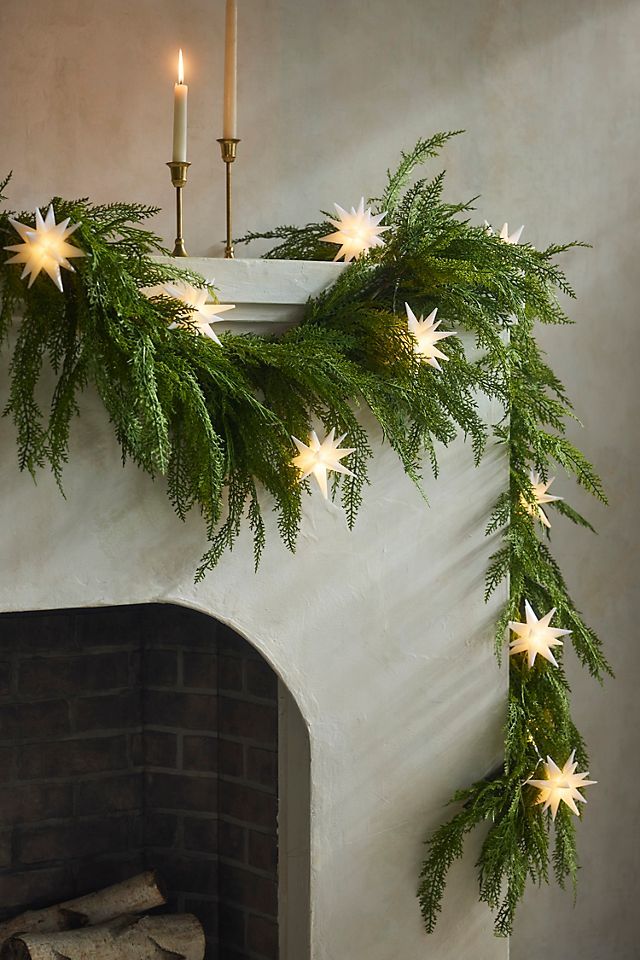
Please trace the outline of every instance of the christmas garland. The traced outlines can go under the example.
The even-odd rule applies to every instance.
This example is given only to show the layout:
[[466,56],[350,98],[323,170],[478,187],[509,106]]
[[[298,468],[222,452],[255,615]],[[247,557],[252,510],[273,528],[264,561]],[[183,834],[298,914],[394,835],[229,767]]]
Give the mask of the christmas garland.
[[[418,894],[427,930],[435,928],[450,865],[461,854],[465,835],[478,823],[489,823],[478,862],[481,898],[496,912],[495,932],[507,935],[528,878],[547,881],[551,865],[559,884],[576,877],[575,814],[586,784],[586,747],[572,721],[561,637],[569,637],[577,656],[597,680],[610,671],[596,636],[577,612],[548,544],[550,520],[544,506],[585,527],[590,524],[563,500],[549,494],[549,474],[558,463],[599,500],[605,499],[597,474],[564,434],[572,406],[534,339],[534,323],[569,323],[557,295],[574,295],[555,259],[575,243],[538,250],[505,230],[499,235],[464,218],[471,207],[442,200],[443,174],[411,183],[414,169],[439,151],[452,134],[441,134],[418,143],[388,178],[383,196],[348,212],[338,208],[337,219],[250,235],[279,241],[268,257],[325,260],[340,255],[355,261],[330,289],[308,303],[303,322],[280,337],[213,335],[210,325],[223,308],[208,306],[205,280],[151,255],[164,252],[160,239],[140,225],[157,210],[133,204],[93,205],[54,199],[46,218],[0,213],[0,245],[14,253],[0,268],[0,337],[13,345],[6,412],[16,424],[20,468],[33,474],[48,463],[60,485],[68,457],[71,422],[79,412],[79,395],[91,383],[104,403],[124,455],[152,476],[166,476],[170,500],[181,519],[196,505],[204,517],[209,544],[196,574],[201,579],[235,543],[245,516],[253,533],[256,564],[265,545],[263,502],[276,511],[281,538],[293,551],[301,520],[301,498],[313,475],[326,495],[328,472],[352,527],[363,496],[372,451],[357,410],[368,406],[411,479],[420,486],[425,460],[437,474],[437,444],[449,444],[459,432],[470,438],[476,462],[482,455],[490,433],[477,413],[477,392],[500,399],[506,415],[492,438],[509,449],[511,487],[499,497],[486,531],[502,538],[487,573],[487,597],[509,577],[509,601],[497,626],[496,649],[499,657],[511,627],[510,684],[504,767],[453,796],[459,811],[429,839]],[[35,396],[46,367],[52,368],[55,380],[47,415]],[[482,359],[470,361],[454,331],[472,332]],[[19,316],[13,339],[7,335]]]

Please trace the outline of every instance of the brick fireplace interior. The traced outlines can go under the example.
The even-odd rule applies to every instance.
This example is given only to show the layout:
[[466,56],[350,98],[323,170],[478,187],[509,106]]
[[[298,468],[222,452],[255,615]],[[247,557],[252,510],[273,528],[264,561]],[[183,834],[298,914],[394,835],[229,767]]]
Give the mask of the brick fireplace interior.
[[274,960],[278,955],[278,695],[276,675],[251,645],[227,627],[202,614],[176,605],[147,605],[0,615],[0,890],[1,918],[79,895],[156,867],[168,888],[170,910],[197,914],[208,937],[207,960]]

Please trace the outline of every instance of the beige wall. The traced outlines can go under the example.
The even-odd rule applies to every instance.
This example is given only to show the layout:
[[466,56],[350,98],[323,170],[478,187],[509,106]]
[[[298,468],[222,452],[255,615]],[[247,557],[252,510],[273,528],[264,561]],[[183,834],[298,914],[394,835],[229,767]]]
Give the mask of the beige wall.
[[[638,895],[635,772],[622,769],[625,756],[635,766],[639,672],[632,607],[637,565],[639,444],[635,406],[640,324],[637,316],[638,198],[638,106],[640,3],[627,0],[240,0],[240,152],[237,167],[237,230],[305,220],[335,200],[344,205],[379,188],[382,171],[422,133],[465,126],[469,134],[446,151],[451,195],[483,194],[477,217],[527,224],[525,237],[535,243],[579,237],[594,243],[595,251],[574,253],[566,260],[581,300],[573,310],[579,327],[544,333],[544,341],[589,428],[579,439],[604,475],[613,505],[609,511],[589,509],[601,532],[597,540],[559,523],[554,542],[580,605],[607,641],[619,679],[602,690],[575,671],[576,714],[592,748],[592,773],[601,783],[591,791],[587,822],[579,828],[584,868],[577,907],[554,889],[529,895],[511,950],[515,960],[534,957],[627,960],[637,955],[633,913]],[[14,167],[13,204],[31,206],[53,193],[146,201],[172,207],[165,160],[169,159],[173,63],[177,45],[185,47],[190,86],[190,158],[193,162],[186,202],[188,246],[192,254],[219,254],[222,234],[222,174],[215,137],[220,134],[222,0],[29,0],[24,4],[0,0],[0,169]],[[158,229],[170,240],[173,228],[169,212],[158,219]]]

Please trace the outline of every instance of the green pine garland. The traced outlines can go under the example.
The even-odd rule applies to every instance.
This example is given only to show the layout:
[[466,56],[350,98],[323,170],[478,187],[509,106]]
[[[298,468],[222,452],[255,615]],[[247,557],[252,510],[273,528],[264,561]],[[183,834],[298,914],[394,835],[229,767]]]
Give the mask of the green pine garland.
[[[508,244],[463,218],[472,207],[442,201],[443,174],[411,183],[415,168],[437,153],[453,134],[438,134],[405,154],[374,206],[387,214],[386,245],[354,263],[329,290],[309,302],[301,325],[279,337],[221,335],[222,347],[189,329],[189,314],[178,300],[147,296],[144,291],[177,277],[204,288],[203,278],[150,256],[164,251],[159,239],[140,225],[157,211],[140,205],[53,201],[56,217],[81,223],[72,240],[89,255],[64,276],[64,295],[44,276],[28,289],[15,266],[0,265],[0,338],[12,347],[8,401],[4,411],[16,424],[20,468],[33,474],[48,463],[61,486],[73,418],[79,413],[79,395],[90,384],[100,393],[123,453],[152,476],[166,476],[171,503],[182,520],[194,506],[203,514],[209,544],[195,576],[200,580],[234,544],[246,516],[253,534],[256,565],[265,546],[264,505],[276,511],[281,538],[293,551],[301,520],[301,496],[311,488],[298,482],[291,435],[305,437],[315,422],[346,435],[352,477],[336,478],[332,494],[340,496],[350,528],[363,498],[372,451],[357,411],[368,406],[411,479],[419,486],[426,463],[437,474],[437,444],[449,444],[459,432],[470,438],[476,463],[488,442],[488,429],[477,414],[477,392],[500,399],[506,413],[493,438],[509,447],[511,488],[500,496],[486,530],[503,538],[487,574],[487,597],[508,577],[510,598],[497,626],[496,650],[502,654],[507,621],[521,619],[525,597],[540,615],[556,606],[555,624],[569,630],[578,658],[598,680],[610,672],[597,638],[575,609],[547,541],[523,504],[532,500],[530,467],[545,476],[558,463],[598,499],[605,500],[600,481],[585,458],[565,437],[565,421],[574,415],[562,385],[545,361],[534,337],[534,323],[568,323],[557,294],[574,295],[555,259],[574,244],[546,248]],[[461,855],[465,835],[481,821],[490,823],[478,862],[481,898],[496,912],[496,933],[508,934],[527,880],[547,881],[551,864],[559,884],[576,875],[574,820],[562,807],[555,821],[555,846],[550,851],[551,820],[524,784],[548,753],[562,764],[574,748],[582,770],[587,762],[584,744],[571,719],[567,681],[560,655],[557,669],[539,657],[531,670],[521,657],[510,658],[510,686],[504,769],[453,796],[460,810],[430,838],[418,894],[427,930],[435,928],[451,863]],[[424,314],[437,306],[449,329],[472,332],[483,358],[471,362],[456,337],[446,340],[447,362],[439,373],[416,357],[403,312],[405,301]],[[279,241],[267,257],[328,260],[336,248],[320,239],[333,229],[326,221],[301,228],[286,227],[242,239],[269,238]],[[36,397],[45,368],[52,368],[55,382],[46,413]],[[0,215],[0,247],[17,242],[8,212]],[[576,524],[590,525],[564,501],[551,506]]]

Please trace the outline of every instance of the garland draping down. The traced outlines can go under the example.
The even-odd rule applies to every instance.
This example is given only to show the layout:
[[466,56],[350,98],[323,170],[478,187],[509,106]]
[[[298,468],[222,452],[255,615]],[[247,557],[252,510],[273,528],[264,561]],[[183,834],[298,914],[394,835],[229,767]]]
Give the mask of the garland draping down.
[[[511,486],[502,493],[488,522],[487,533],[502,538],[487,573],[487,597],[508,577],[510,598],[497,626],[496,649],[500,657],[509,625],[514,629],[504,765],[500,771],[454,794],[458,812],[429,839],[418,895],[427,930],[435,927],[451,862],[461,855],[464,837],[477,823],[489,823],[478,862],[481,899],[496,911],[495,932],[508,934],[527,880],[548,880],[550,865],[560,885],[576,877],[574,799],[585,799],[567,780],[584,787],[585,745],[572,720],[559,636],[568,636],[579,659],[597,680],[610,671],[595,633],[582,621],[549,548],[549,518],[542,505],[578,524],[590,526],[566,501],[547,494],[549,473],[559,464],[598,499],[606,499],[594,469],[566,437],[565,422],[574,415],[563,386],[546,361],[534,337],[534,323],[568,323],[557,294],[574,295],[555,257],[576,244],[554,245],[540,251],[465,220],[469,205],[443,202],[443,174],[411,183],[415,168],[440,150],[452,134],[438,134],[403,156],[368,218],[377,239],[328,290],[308,303],[303,322],[280,337],[236,336],[204,337],[193,307],[165,292],[184,283],[206,292],[206,282],[196,274],[150,257],[164,251],[160,239],[140,225],[158,211],[136,204],[93,205],[54,199],[52,217],[78,223],[67,257],[77,256],[61,290],[44,275],[28,286],[11,263],[0,266],[0,331],[3,341],[17,316],[6,413],[16,422],[19,466],[33,474],[48,463],[60,485],[80,393],[90,384],[99,392],[124,455],[152,476],[166,476],[170,501],[181,519],[196,505],[204,518],[209,543],[196,575],[201,579],[234,544],[245,516],[253,533],[256,565],[264,547],[263,503],[276,510],[280,536],[293,551],[301,520],[301,497],[311,489],[298,470],[292,437],[308,439],[315,424],[344,436],[344,474],[332,477],[332,495],[340,498],[350,528],[363,498],[372,450],[357,409],[368,406],[411,479],[419,486],[425,463],[437,474],[437,444],[449,444],[459,432],[470,439],[476,463],[482,456],[490,432],[477,413],[477,391],[501,401],[505,415],[491,438],[509,449]],[[250,235],[279,241],[268,257],[323,260],[335,257],[336,227],[348,257],[353,245],[328,217],[323,222]],[[433,335],[436,307],[447,331],[469,331],[482,358],[469,360],[458,337],[449,336],[433,354],[416,349],[421,331]],[[46,363],[54,369],[55,383],[46,415],[35,396]],[[0,246],[15,246],[19,239],[9,213],[0,214]],[[34,235],[33,218],[22,214],[24,239]],[[565,768],[556,784],[547,756]],[[552,629],[534,625],[554,609]],[[303,441],[297,464],[310,454]]]

